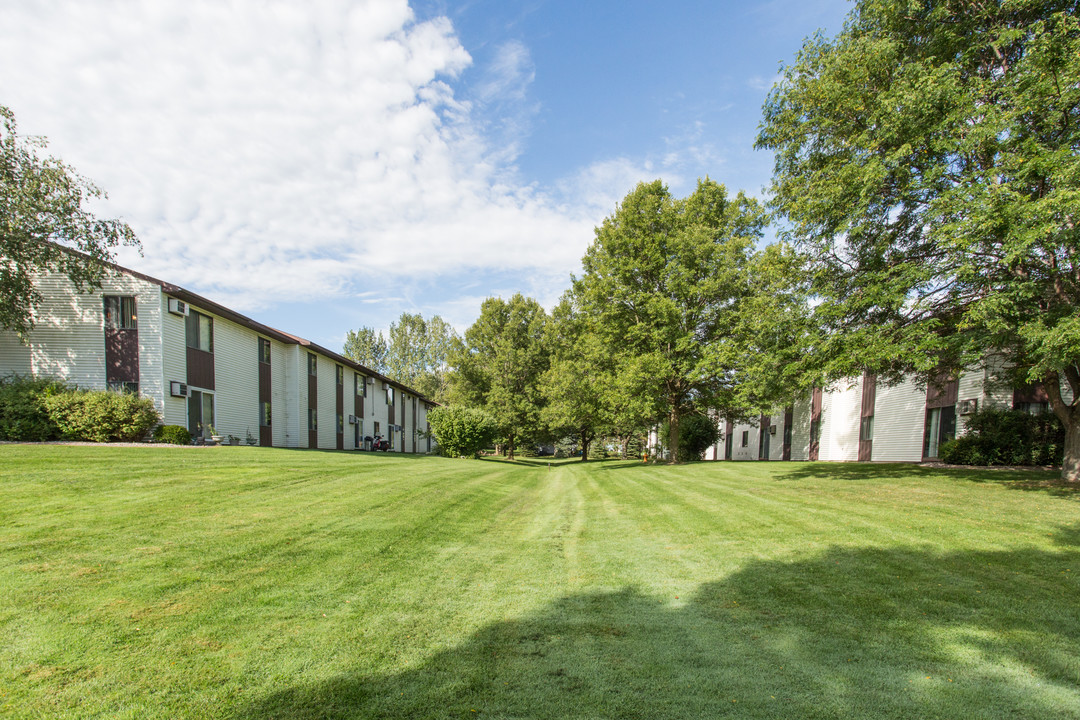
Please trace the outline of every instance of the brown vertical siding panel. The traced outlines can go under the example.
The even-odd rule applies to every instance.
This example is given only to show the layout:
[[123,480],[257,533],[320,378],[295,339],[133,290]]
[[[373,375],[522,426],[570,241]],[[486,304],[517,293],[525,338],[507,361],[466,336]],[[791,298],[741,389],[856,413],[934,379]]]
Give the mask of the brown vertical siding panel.
[[784,434],[782,452],[782,461],[791,461],[792,439],[793,413],[793,407],[790,406],[785,409],[784,420]]
[[187,346],[186,350],[187,368],[187,383],[191,386],[215,391],[214,357],[212,353]]
[[[823,400],[821,388],[814,387],[812,391],[811,412],[811,435],[809,445],[808,459],[812,461],[818,461],[820,452],[820,428]],[[817,433],[818,439],[814,438]]]
[[344,369],[335,369],[335,373],[341,372],[342,382],[337,385],[336,402],[336,410],[337,416],[342,418],[341,432],[337,432],[337,418],[335,418],[335,427],[337,450],[343,450],[344,448],[344,378]]
[[118,329],[106,328],[104,338],[105,342],[106,380],[110,382],[139,382],[139,345],[137,329]]
[[939,378],[928,383],[926,409],[946,407],[956,404],[958,396],[958,379]]
[[[308,410],[317,410],[318,377],[308,373]],[[309,429],[308,446],[313,449],[318,449],[318,431]],[[303,420],[307,423],[307,417]]]
[[[272,427],[262,425],[262,405],[267,402],[271,402],[271,366],[260,361],[258,364],[259,379],[259,412],[260,416],[259,439],[259,445],[267,447],[272,446]],[[273,417],[271,417],[271,425],[273,421]]]

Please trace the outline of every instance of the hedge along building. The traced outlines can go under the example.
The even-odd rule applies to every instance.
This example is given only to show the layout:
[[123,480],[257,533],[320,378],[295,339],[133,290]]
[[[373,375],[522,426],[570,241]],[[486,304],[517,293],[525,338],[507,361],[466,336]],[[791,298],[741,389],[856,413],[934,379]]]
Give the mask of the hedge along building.
[[[981,408],[1012,408],[1030,412],[1048,412],[1048,399],[1041,387],[1013,389],[998,381],[993,361],[943,380],[923,386],[908,378],[895,385],[883,385],[872,374],[844,381],[827,390],[816,388],[790,406],[747,422],[719,421],[720,439],[706,454],[706,459],[751,460],[791,460],[913,462],[938,460],[942,443],[964,432],[967,418]],[[1062,388],[1063,397],[1072,399],[1067,387]]]
[[303,338],[274,329],[187,290],[119,266],[109,265],[100,289],[79,293],[65,275],[49,272],[34,281],[44,300],[35,311],[35,326],[24,345],[14,333],[0,330],[0,374],[58,378],[83,388],[135,391],[153,400],[165,424],[183,425],[195,435],[209,435],[211,430],[265,446],[331,449],[364,449],[366,437],[382,436],[395,452],[425,452],[431,449],[426,416],[433,403],[408,387]]

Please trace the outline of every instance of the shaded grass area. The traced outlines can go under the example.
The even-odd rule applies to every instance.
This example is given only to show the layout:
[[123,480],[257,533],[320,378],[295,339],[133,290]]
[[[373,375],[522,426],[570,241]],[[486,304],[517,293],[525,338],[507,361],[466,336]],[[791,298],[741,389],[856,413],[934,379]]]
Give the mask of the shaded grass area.
[[4,446],[0,451],[0,713],[15,717],[228,717],[232,718],[657,717],[1003,717],[1076,718],[1080,714],[1080,506],[1070,488],[1053,486],[1053,473],[938,470],[909,466],[754,463],[659,467],[628,463],[510,463],[242,448],[75,448]]

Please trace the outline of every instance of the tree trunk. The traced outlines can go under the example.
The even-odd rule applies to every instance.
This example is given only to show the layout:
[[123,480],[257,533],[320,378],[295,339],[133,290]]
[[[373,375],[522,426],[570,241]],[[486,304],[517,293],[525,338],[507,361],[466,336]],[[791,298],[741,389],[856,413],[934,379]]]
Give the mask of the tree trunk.
[[1080,483],[1080,423],[1073,417],[1073,421],[1066,424],[1065,432],[1064,455],[1061,476],[1064,481],[1072,483]]
[[669,413],[669,433],[668,444],[671,462],[678,462],[679,438],[679,428],[680,414],[677,408],[673,407]]
[[1080,415],[1077,404],[1078,396],[1075,381],[1076,373],[1065,373],[1073,391],[1073,401],[1069,404],[1065,403],[1060,391],[1061,377],[1058,372],[1048,372],[1042,384],[1050,401],[1051,408],[1061,422],[1065,430],[1065,439],[1061,477],[1064,481],[1072,483],[1080,482]]
[[582,452],[581,458],[581,462],[585,462],[588,461],[588,453],[591,440],[585,432],[581,432],[580,435],[581,448]]
[[515,443],[515,439],[513,434],[511,434],[508,439],[507,449],[508,453],[507,459],[512,461],[514,458]]

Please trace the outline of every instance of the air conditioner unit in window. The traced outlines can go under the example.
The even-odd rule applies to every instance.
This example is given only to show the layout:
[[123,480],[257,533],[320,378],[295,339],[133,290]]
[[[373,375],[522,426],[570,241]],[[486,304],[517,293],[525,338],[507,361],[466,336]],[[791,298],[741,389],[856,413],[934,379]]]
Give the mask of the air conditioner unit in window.
[[168,311],[169,313],[181,316],[188,316],[189,312],[188,305],[183,301],[173,298],[168,298]]
[[961,415],[967,415],[974,414],[977,410],[977,399],[967,399],[959,402],[958,407],[958,413]]
[[174,397],[188,397],[188,384],[177,381],[170,381],[170,394]]
[[353,415],[349,415],[348,418],[348,423],[354,425],[358,423],[358,419],[357,416]]

